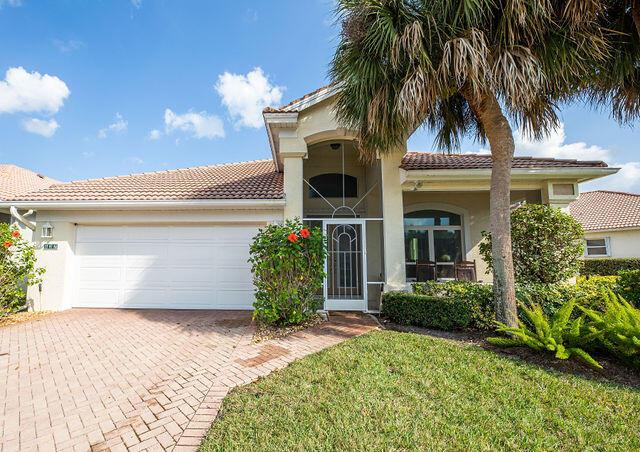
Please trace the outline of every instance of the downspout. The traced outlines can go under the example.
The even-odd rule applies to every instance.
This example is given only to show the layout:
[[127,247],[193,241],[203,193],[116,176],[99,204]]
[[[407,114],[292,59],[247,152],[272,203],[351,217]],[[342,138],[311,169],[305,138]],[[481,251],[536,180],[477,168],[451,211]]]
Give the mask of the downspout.
[[10,208],[10,212],[12,216],[25,226],[33,231],[35,231],[36,227],[36,224],[23,217],[28,216],[34,213],[34,210],[30,210],[23,215],[20,214],[15,206],[11,206]]

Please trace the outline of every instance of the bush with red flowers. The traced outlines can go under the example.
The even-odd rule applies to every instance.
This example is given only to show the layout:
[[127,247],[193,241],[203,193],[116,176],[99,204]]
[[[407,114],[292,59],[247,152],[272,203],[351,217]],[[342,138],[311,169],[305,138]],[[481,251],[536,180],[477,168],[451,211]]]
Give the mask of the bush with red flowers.
[[324,277],[324,265],[326,254],[326,242],[320,228],[305,227],[299,219],[279,224],[271,224],[260,230],[250,248],[250,257],[256,290],[254,308],[254,317],[257,321],[268,324],[284,325],[297,324],[306,320],[316,312],[321,303],[320,293]]
[[26,286],[40,283],[44,270],[36,267],[35,246],[24,240],[17,229],[6,224],[0,223],[0,260],[0,317],[2,317],[25,308],[26,304]]

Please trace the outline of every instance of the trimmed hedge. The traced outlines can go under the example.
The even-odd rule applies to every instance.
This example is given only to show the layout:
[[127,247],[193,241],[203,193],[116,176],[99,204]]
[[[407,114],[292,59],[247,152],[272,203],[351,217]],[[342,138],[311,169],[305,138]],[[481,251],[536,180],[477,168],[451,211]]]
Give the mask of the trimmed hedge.
[[636,307],[640,307],[640,270],[621,270],[619,273],[618,287],[617,288],[619,293],[630,303]]
[[620,270],[640,270],[640,258],[610,258],[604,259],[585,259],[579,274],[587,276],[593,275],[610,276],[617,275]]
[[493,329],[495,325],[495,316],[493,304],[493,294],[491,285],[458,281],[453,281],[441,283],[433,281],[418,283],[413,284],[413,289],[414,293],[433,297],[441,297],[453,299],[457,303],[469,314],[470,319],[468,323],[465,327],[482,330],[486,330]]
[[415,326],[445,330],[454,330],[468,327],[471,320],[471,313],[467,305],[449,298],[416,294],[404,292],[387,292],[383,297],[381,316],[388,319],[397,324]]

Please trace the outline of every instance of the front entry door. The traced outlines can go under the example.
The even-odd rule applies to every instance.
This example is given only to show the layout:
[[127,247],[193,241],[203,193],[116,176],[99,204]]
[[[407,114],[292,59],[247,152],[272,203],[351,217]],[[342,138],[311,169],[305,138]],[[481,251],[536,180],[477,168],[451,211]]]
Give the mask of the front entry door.
[[367,309],[367,289],[366,268],[365,225],[363,220],[324,220],[324,232],[328,242],[328,252],[326,264],[326,275],[324,287],[325,294],[325,310],[354,310],[363,311]]

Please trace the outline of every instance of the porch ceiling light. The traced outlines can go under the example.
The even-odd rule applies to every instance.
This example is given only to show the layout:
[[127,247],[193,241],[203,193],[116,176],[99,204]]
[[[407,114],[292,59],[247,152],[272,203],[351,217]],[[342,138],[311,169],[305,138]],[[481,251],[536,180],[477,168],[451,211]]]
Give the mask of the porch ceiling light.
[[48,222],[47,222],[42,225],[42,233],[41,237],[47,239],[52,239],[53,237],[54,227]]

